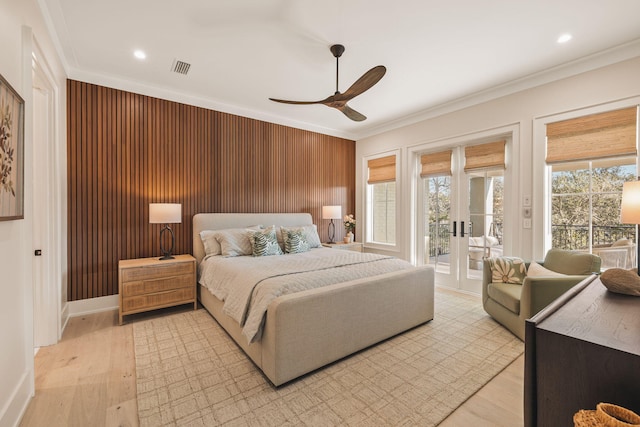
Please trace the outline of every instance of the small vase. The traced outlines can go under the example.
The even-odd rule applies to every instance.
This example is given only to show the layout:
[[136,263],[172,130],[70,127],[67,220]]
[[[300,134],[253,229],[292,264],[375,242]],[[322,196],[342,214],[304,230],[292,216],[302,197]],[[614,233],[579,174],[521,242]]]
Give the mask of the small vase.
[[353,233],[349,231],[347,234],[348,242],[351,243],[354,241],[354,237]]

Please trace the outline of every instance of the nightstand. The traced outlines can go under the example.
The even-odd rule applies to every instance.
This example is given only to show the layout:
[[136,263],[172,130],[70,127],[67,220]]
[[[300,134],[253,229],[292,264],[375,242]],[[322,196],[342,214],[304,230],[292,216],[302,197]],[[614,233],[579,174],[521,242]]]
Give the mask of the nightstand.
[[194,257],[190,255],[176,255],[175,259],[159,261],[159,257],[137,259],[119,260],[119,324],[122,325],[123,316],[187,303],[192,303],[197,310],[196,274],[196,262]]
[[326,243],[322,243],[322,246],[328,248],[343,250],[347,250],[359,252],[363,252],[363,243],[359,242],[344,243],[342,242],[337,242],[332,244]]

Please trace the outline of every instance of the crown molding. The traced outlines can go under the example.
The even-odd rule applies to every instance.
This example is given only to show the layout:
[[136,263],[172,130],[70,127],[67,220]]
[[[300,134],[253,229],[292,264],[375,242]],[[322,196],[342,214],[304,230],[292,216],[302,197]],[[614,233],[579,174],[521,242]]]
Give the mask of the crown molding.
[[410,115],[383,123],[379,125],[370,127],[355,135],[356,139],[362,139],[414,124],[423,121],[499,98],[570,77],[627,60],[640,57],[640,38],[625,44],[551,68],[496,86],[444,103],[436,105]]

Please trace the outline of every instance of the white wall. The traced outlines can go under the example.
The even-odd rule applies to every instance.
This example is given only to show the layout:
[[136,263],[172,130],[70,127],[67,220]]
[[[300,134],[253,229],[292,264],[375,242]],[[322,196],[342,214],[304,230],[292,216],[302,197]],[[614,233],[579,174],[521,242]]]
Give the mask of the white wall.
[[[517,155],[510,166],[517,171],[513,201],[507,202],[516,204],[512,210],[517,217],[517,230],[511,241],[512,255],[538,259],[544,255],[544,249],[533,245],[534,238],[543,233],[541,221],[534,221],[534,229],[522,229],[520,216],[523,195],[534,195],[533,213],[534,219],[544,216],[540,193],[536,194],[533,180],[535,167],[538,175],[543,164],[533,164],[534,149],[533,130],[534,119],[546,116],[611,102],[640,95],[640,56],[632,59],[529,89],[383,133],[356,141],[356,208],[357,218],[363,218],[366,172],[363,167],[363,157],[396,149],[401,151],[401,167],[407,168],[409,148],[424,144],[434,145],[445,139],[458,139],[465,135],[477,134],[508,126],[519,128],[518,139],[513,141]],[[401,170],[398,178],[402,193],[399,197],[403,200],[400,213],[402,226],[398,230],[398,255],[405,259],[410,259],[412,249],[409,223],[412,219],[406,201],[411,197],[407,170]],[[363,224],[359,223],[356,235],[363,236]]]
[[34,36],[41,46],[56,75],[56,79],[61,88],[60,109],[62,113],[59,129],[59,137],[66,141],[66,95],[66,75],[45,29],[36,0],[0,0],[0,69],[0,73],[25,100],[25,220],[0,222],[0,386],[0,426],[16,426],[34,391],[33,351],[33,302],[32,267],[33,181],[31,177],[33,172],[32,164],[33,154],[38,148],[31,139],[32,129],[31,108],[30,101],[32,97],[31,53]]

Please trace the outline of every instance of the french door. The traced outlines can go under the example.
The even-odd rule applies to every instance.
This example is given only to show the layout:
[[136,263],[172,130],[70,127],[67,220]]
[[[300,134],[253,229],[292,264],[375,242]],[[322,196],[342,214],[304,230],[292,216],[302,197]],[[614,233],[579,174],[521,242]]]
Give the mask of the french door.
[[422,264],[429,264],[434,266],[436,274],[436,284],[478,294],[482,291],[483,258],[502,255],[502,233],[504,222],[504,168],[487,168],[464,171],[465,147],[458,147],[451,150],[451,173],[430,175],[421,178],[419,199],[421,226],[418,227],[422,237],[417,249],[418,257]]

